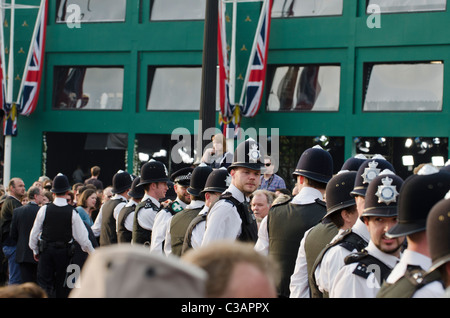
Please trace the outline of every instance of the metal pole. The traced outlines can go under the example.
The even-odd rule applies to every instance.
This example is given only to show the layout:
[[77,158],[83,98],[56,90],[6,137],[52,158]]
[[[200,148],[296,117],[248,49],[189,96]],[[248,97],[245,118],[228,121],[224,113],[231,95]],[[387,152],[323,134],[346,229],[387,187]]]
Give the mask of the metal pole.
[[[203,133],[209,128],[215,128],[216,108],[217,54],[217,43],[218,21],[218,0],[206,0],[205,18],[204,27],[203,59],[202,70],[201,96],[199,117],[200,121],[200,126],[198,138],[202,140],[201,145],[201,150],[205,149],[206,145],[210,143],[210,140],[203,140]],[[198,156],[202,157],[202,151]]]

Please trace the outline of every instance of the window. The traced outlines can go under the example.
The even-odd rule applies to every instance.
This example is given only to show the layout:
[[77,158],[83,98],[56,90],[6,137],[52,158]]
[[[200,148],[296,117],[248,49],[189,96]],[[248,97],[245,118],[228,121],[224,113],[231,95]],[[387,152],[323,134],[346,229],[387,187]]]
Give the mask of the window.
[[[202,71],[202,67],[198,66],[182,67],[155,67],[151,66],[148,71],[148,97],[147,110],[164,110],[187,111],[200,111]],[[216,111],[220,110],[219,97],[219,81],[217,77],[216,84]]]
[[342,15],[343,5],[343,0],[292,0],[288,1],[284,0],[274,0],[272,10],[272,17],[297,17],[320,16],[338,15]]
[[369,0],[368,2],[367,13],[370,14],[372,13],[369,7],[371,5],[375,5],[380,8],[380,13],[389,13],[408,12],[431,11],[446,11],[446,0]]
[[154,21],[167,20],[203,20],[205,17],[206,1],[202,0],[152,0],[151,3],[150,20]]
[[74,21],[74,18],[82,22],[121,22],[125,21],[126,9],[126,0],[97,0],[93,1],[89,0],[57,0],[57,13],[56,22],[61,23],[70,22]]
[[308,65],[303,66],[293,65],[289,66],[281,66],[269,69],[268,80],[269,86],[271,82],[267,108],[268,111],[338,111],[339,107],[340,75],[340,66]]
[[444,65],[440,61],[428,63],[426,62],[421,63],[387,64],[366,64],[365,69],[366,89],[363,110],[366,111],[442,111],[443,85],[443,77]]
[[57,109],[81,109],[85,110],[89,109],[102,110],[118,110],[122,109],[123,97],[124,71],[123,67],[63,66],[58,66],[54,68],[54,92],[53,107]]

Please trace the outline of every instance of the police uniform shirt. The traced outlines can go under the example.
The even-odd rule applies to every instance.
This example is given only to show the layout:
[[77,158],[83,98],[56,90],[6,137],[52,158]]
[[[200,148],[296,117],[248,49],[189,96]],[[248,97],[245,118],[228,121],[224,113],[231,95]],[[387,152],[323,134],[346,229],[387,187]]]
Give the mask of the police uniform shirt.
[[[342,267],[337,274],[330,291],[330,298],[375,298],[380,288],[374,273],[372,271],[366,279],[353,273],[358,265],[358,261],[354,263],[349,264]],[[382,262],[389,267],[393,268],[399,260],[399,258],[393,255],[387,254],[381,251],[370,241],[366,249],[368,253]]]
[[[72,235],[75,240],[80,244],[82,250],[90,254],[94,252],[94,247],[89,239],[88,232],[81,218],[77,212],[74,209],[72,212]],[[35,255],[39,255],[38,241],[43,228],[43,223],[45,219],[46,213],[47,205],[43,205],[39,210],[36,216],[34,224],[30,234],[29,246]],[[67,200],[64,198],[56,197],[52,204],[62,207],[67,205]]]
[[[208,215],[205,234],[201,245],[206,245],[217,240],[227,239],[236,240],[241,233],[241,227],[242,221],[236,207],[231,202],[224,200],[218,200],[213,206]],[[231,184],[225,192],[229,192],[236,200],[240,202],[249,201],[240,190],[232,184]]]
[[309,298],[310,296],[308,278],[307,263],[306,259],[305,244],[305,240],[311,229],[308,229],[305,233],[300,243],[294,270],[293,274],[291,275],[290,288],[290,298]]
[[[137,218],[137,221],[140,226],[146,230],[150,230],[150,232],[153,228],[155,218],[158,211],[153,210],[150,206],[149,208],[142,207],[139,211]],[[159,209],[160,207],[160,202],[154,198],[147,194],[145,194],[141,201],[142,202],[148,200],[146,199],[150,199],[154,205],[155,204]]]
[[[430,268],[432,263],[431,258],[424,255],[420,253],[410,250],[406,249],[403,253],[399,263],[396,265],[386,280],[386,282],[390,284],[394,284],[397,280],[404,276],[406,270],[408,265],[414,265],[419,266],[426,271]],[[435,281],[428,284],[424,286],[415,292],[412,298],[437,298],[441,297],[444,292],[443,285],[439,282]]]
[[[345,265],[344,262],[345,257],[356,250],[351,251],[339,245],[336,245],[328,250],[324,255],[321,263],[317,267],[314,275],[319,289],[322,293],[327,291],[329,294],[333,282],[335,278],[338,271]],[[370,234],[368,230],[366,225],[358,217],[356,223],[353,225],[352,230],[353,233],[357,234],[367,242],[371,241],[370,240]],[[331,242],[338,238],[343,231],[340,229],[338,234]]]
[[[96,237],[99,237],[101,232],[102,217],[103,205],[104,207],[103,203],[100,208],[99,212],[94,223],[91,227],[91,228],[93,232]],[[125,206],[128,201],[126,198],[121,195],[117,194],[116,194],[109,200],[120,200],[121,198],[125,202],[121,202],[114,208],[113,215],[115,219],[117,224],[118,215],[119,215],[121,209]]]
[[[170,255],[172,253],[171,246],[171,241],[170,226],[170,222],[167,227],[166,235],[165,240],[164,248],[164,252],[166,255]],[[191,209],[195,209],[202,208],[205,204],[205,202],[200,200],[192,200],[185,208],[185,210]]]
[[[191,244],[194,249],[198,248],[201,246],[203,238],[206,228],[206,221],[204,221],[197,224],[192,231],[191,240]],[[209,207],[205,206],[204,206],[202,210],[200,211],[198,215],[206,215],[209,211]]]
[[[132,232],[133,228],[134,216],[135,211],[133,211],[129,213],[124,222],[124,226],[128,231]],[[131,207],[139,205],[137,204],[139,203],[132,198],[122,207]],[[117,225],[118,219],[119,219],[117,215],[116,222],[116,229],[118,229],[118,223]]]
[[[303,187],[297,195],[292,199],[291,203],[300,205],[304,205],[314,203],[318,199],[323,200],[323,196],[321,192],[315,188],[309,187]],[[259,252],[264,255],[269,255],[269,240],[267,228],[267,222],[264,224],[266,225],[260,224],[260,229],[264,226],[266,230],[261,230],[261,237],[258,230],[258,239],[255,246],[255,250]]]
[[[166,209],[162,209],[161,211],[157,213],[154,223],[152,233],[150,251],[158,253],[163,255],[163,243],[165,240],[168,228],[170,224],[171,219],[173,216],[171,212]],[[177,202],[184,210],[186,208],[187,204],[183,202],[177,197],[173,202]]]

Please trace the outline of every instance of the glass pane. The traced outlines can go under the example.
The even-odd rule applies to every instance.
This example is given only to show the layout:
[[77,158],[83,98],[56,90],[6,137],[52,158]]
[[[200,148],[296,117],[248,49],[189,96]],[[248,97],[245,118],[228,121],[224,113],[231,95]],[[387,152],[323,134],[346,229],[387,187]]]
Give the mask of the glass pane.
[[[446,10],[446,0],[371,0],[368,2],[368,6],[372,5],[379,6],[381,14],[382,13],[407,12],[428,11],[442,11]],[[367,7],[367,13],[370,14],[373,13]]]
[[371,70],[363,109],[366,111],[442,111],[443,83],[443,77],[444,65],[439,62],[435,63],[413,64],[385,64],[373,65]]
[[272,17],[296,17],[319,16],[342,15],[343,5],[343,0],[274,0],[272,10]]
[[152,0],[151,5],[150,19],[155,21],[160,20],[200,20],[204,19],[205,15],[205,7],[206,3],[205,0]]
[[287,66],[277,67],[271,82],[272,83],[268,100],[267,110],[272,111],[338,111],[339,107],[340,75],[340,66],[321,66],[317,65],[301,66]]
[[122,109],[123,98],[124,68],[113,68],[87,67],[81,66],[79,67],[55,67],[54,84],[54,108],[61,109],[98,109],[115,110]]
[[81,22],[120,22],[125,21],[126,9],[126,0],[93,0],[95,1],[87,0],[57,0],[57,13],[56,22],[75,22],[75,18]]

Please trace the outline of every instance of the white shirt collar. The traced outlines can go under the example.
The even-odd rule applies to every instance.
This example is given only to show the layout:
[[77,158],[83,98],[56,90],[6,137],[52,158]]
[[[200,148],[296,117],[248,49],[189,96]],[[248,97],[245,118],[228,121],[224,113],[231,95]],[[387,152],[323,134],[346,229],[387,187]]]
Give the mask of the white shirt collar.
[[318,190],[314,188],[310,187],[303,187],[300,191],[293,199],[291,202],[295,204],[309,204],[313,203],[318,199],[323,200],[323,196],[322,193]]
[[374,241],[369,241],[369,243],[366,249],[369,253],[371,255],[375,257],[379,260],[392,269],[398,263],[400,259],[397,257],[393,255],[385,253],[378,249],[373,242]]

